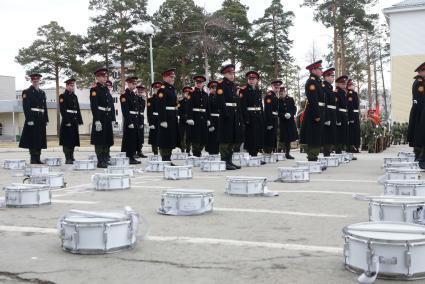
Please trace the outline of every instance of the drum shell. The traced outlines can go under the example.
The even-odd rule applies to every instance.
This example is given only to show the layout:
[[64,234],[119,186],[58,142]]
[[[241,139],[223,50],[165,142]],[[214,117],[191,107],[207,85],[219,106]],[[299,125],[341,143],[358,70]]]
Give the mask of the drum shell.
[[171,160],[186,160],[188,158],[188,154],[186,153],[174,153],[173,155],[172,153]]
[[387,167],[388,164],[397,163],[402,163],[400,162],[409,163],[413,162],[415,161],[411,161],[411,159],[407,157],[388,157],[384,158],[384,167]]
[[30,165],[26,167],[25,167],[24,171],[24,175],[29,175],[27,176],[36,175],[46,174],[50,173],[50,167],[48,166],[43,165],[41,166]]
[[51,166],[61,166],[62,164],[62,158],[54,157],[52,158],[45,158],[43,161],[46,165]]
[[282,168],[278,168],[278,181],[288,183],[294,183],[309,182],[310,180],[310,173],[309,168],[303,167],[296,167],[290,168],[280,167]]
[[161,206],[158,211],[163,214],[172,215],[182,215],[186,216],[191,215],[197,215],[207,213],[213,211],[213,206],[214,200],[213,193],[183,193],[185,192],[180,193],[176,192],[170,193],[167,192],[162,194],[161,199]]
[[97,166],[97,161],[95,160],[77,160],[73,162],[73,170],[78,171],[82,171],[95,170]]
[[379,222],[380,221],[402,222],[413,223],[424,223],[424,210],[425,202],[411,203],[396,203],[376,201],[370,201],[369,204],[369,221]]
[[200,167],[201,163],[201,159],[198,157],[190,156],[192,157],[188,157],[185,161],[185,165],[188,166],[196,167]]
[[88,158],[89,160],[93,160],[97,162],[98,161],[97,156],[98,155],[93,154],[91,155],[89,155]]
[[314,162],[298,161],[297,163],[297,167],[307,167],[309,169],[310,173],[321,173],[322,171],[322,164],[319,162]]
[[129,175],[130,177],[134,177],[135,173],[134,175],[135,167],[133,166],[124,167],[118,166],[108,166],[106,173],[110,174],[121,175]]
[[125,157],[111,157],[110,162],[112,166],[121,166],[126,167],[124,166],[129,166],[129,158]]
[[410,162],[413,162],[415,159],[415,154],[412,152],[399,152],[397,156],[397,157],[408,158]]
[[226,165],[224,161],[208,161],[206,160],[201,162],[201,171],[208,172],[216,172],[225,171],[226,169]]
[[46,205],[51,204],[51,193],[50,188],[46,186],[47,187],[33,187],[35,188],[27,187],[4,187],[5,193],[5,201],[7,207],[37,207],[41,205]]
[[339,162],[340,159],[337,157],[319,157],[318,160],[319,162],[323,162],[323,165],[329,167],[338,167],[340,163]]
[[208,155],[204,156],[201,158],[201,162],[204,161],[221,161],[221,156],[220,154],[214,155],[215,154],[211,155]]
[[345,158],[344,154],[331,154],[331,157],[337,157],[339,160],[339,164],[341,164],[345,163]]
[[128,189],[131,187],[131,183],[130,176],[128,175],[103,174],[95,174],[92,178],[92,182],[95,188],[95,190],[101,191],[116,190],[121,190]]
[[277,163],[277,160],[275,155],[271,154],[264,154],[262,157],[262,159],[266,164]]
[[235,177],[231,177],[227,179],[226,194],[233,195],[251,196],[262,195],[267,189],[267,182],[266,178]]
[[388,163],[384,166],[386,170],[387,169],[390,168],[394,169],[395,168],[412,169],[420,169],[419,167],[419,163],[417,162],[394,162],[392,163]]
[[26,165],[26,161],[25,160],[11,159],[9,160],[5,160],[4,163],[4,168],[7,169],[16,170],[20,170],[25,169]]
[[60,173],[51,172],[47,174],[43,174],[31,175],[30,174],[29,181],[32,184],[44,184],[48,185],[52,188],[61,188],[65,187],[64,174]]
[[148,157],[148,161],[162,161],[162,157],[158,155],[151,155]]
[[354,157],[353,153],[346,152],[342,154],[344,157],[345,161],[352,161]]
[[146,171],[149,172],[163,172],[165,166],[170,166],[171,164],[171,162],[167,161],[149,161],[147,168],[146,166]]
[[193,177],[192,170],[192,166],[165,166],[164,169],[164,178],[166,179],[173,180],[190,179]]
[[238,162],[242,160],[242,159],[249,158],[249,154],[247,153],[240,152],[237,152],[233,153],[232,157],[232,161],[238,161]]
[[386,180],[420,180],[421,176],[421,174],[419,170],[409,169],[386,169],[386,171],[385,176]]
[[273,153],[272,155],[275,157],[276,161],[285,161],[286,159],[285,153],[277,152],[279,153]]
[[257,167],[261,166],[262,158],[263,157],[247,157],[249,158],[244,158],[240,160],[240,165],[243,167]]
[[412,181],[402,180],[396,181],[392,180],[394,181],[386,181],[384,184],[384,195],[393,195],[414,196],[425,196],[425,182],[417,181]]

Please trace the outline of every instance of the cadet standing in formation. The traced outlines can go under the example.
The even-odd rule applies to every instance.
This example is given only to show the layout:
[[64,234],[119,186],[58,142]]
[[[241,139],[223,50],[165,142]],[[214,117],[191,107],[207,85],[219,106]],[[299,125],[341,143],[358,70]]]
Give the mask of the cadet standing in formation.
[[277,147],[277,140],[278,118],[278,96],[280,88],[283,83],[281,80],[275,80],[271,84],[272,86],[272,90],[268,92],[264,98],[264,122],[265,126],[264,139],[264,153],[271,154]]
[[42,75],[38,74],[30,74],[31,86],[22,92],[22,102],[25,118],[25,122],[20,140],[19,147],[29,149],[31,159],[30,160],[31,164],[42,164],[40,159],[41,149],[46,149],[47,147],[46,127],[49,121],[46,100],[46,95],[44,91],[39,88],[40,82]]
[[219,154],[218,130],[219,124],[219,107],[216,93],[217,89],[218,81],[211,81],[208,83],[209,95],[210,119],[211,124],[208,130],[209,132],[208,136],[208,140],[206,150],[210,155],[215,155]]
[[[360,104],[358,95],[355,91],[353,80],[349,79],[347,83],[347,105],[348,127],[348,145],[346,151],[354,153],[359,153],[360,143],[360,118],[359,114],[360,110],[359,111]],[[352,158],[355,159],[357,158]]]
[[333,149],[336,142],[336,92],[333,88],[333,84],[335,80],[335,68],[329,68],[323,72],[323,76],[324,80],[322,85],[326,103],[325,118],[323,129],[323,137],[322,141],[323,147],[323,153],[325,157],[329,157]]
[[148,143],[151,145],[153,154],[158,156],[158,138],[159,140],[158,133],[159,129],[158,106],[158,98],[157,91],[161,88],[162,84],[161,82],[154,82],[151,86],[151,96],[147,100],[147,113],[149,128],[149,132]]
[[182,91],[183,93],[183,97],[179,100],[178,104],[179,124],[180,149],[182,153],[186,152],[186,153],[190,154],[190,144],[188,140],[188,132],[187,117],[188,99],[193,90],[190,86],[185,86]]
[[75,161],[74,154],[74,148],[80,146],[79,129],[79,125],[82,125],[83,123],[79,105],[78,98],[74,93],[75,89],[75,79],[69,79],[65,82],[66,88],[64,93],[59,96],[59,101],[60,111],[62,119],[60,129],[60,139],[59,144],[63,146],[63,151],[65,156],[66,164],[73,164],[73,161]]
[[279,138],[280,142],[283,146],[283,149],[285,153],[285,157],[288,159],[294,159],[294,157],[290,155],[291,146],[291,142],[298,140],[298,133],[295,121],[295,117],[297,110],[294,99],[287,94],[285,87],[280,87],[279,97],[278,102],[279,124]]
[[146,106],[146,88],[142,85],[138,85],[137,88],[137,94],[139,101],[138,115],[139,119],[138,137],[139,143],[139,147],[137,151],[136,157],[141,158],[145,158],[148,157],[143,154],[144,137],[145,129],[144,127],[145,119],[145,118],[144,114]]
[[90,91],[90,102],[93,119],[91,134],[91,144],[95,146],[95,151],[97,156],[98,164],[97,163],[98,168],[107,168],[109,163],[110,151],[110,147],[114,144],[113,129],[112,123],[116,121],[113,99],[106,84],[108,71],[106,68],[101,68],[94,73],[96,78],[96,85]]
[[336,79],[336,89],[337,91],[336,96],[337,116],[336,129],[337,133],[336,138],[335,152],[338,154],[342,153],[348,143],[348,134],[347,130],[348,124],[347,107],[346,88],[348,76],[344,75]]

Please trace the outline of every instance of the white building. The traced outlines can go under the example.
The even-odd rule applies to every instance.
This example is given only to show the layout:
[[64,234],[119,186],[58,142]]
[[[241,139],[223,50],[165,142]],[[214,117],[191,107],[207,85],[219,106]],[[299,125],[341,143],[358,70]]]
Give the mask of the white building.
[[406,0],[383,10],[390,28],[391,48],[391,77],[392,117],[394,121],[404,122],[408,120],[410,110],[412,103],[412,85],[416,67],[425,61],[425,30],[424,26],[425,12],[425,0]]

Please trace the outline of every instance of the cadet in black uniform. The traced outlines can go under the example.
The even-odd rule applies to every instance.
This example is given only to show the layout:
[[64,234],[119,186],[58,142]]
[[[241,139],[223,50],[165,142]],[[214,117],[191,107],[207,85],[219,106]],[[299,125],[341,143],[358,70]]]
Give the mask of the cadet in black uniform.
[[94,73],[97,81],[96,86],[90,89],[90,102],[93,118],[91,134],[91,144],[95,146],[95,150],[98,161],[97,168],[108,168],[110,148],[114,143],[113,128],[112,123],[116,121],[115,110],[112,96],[106,84],[108,70],[105,68],[101,68]]
[[211,81],[208,83],[209,93],[209,98],[210,118],[211,124],[209,128],[208,142],[206,147],[206,151],[211,155],[215,155],[219,154],[218,130],[219,120],[219,107],[216,93],[217,89],[218,81]]
[[291,143],[298,139],[298,133],[295,121],[295,117],[297,110],[294,99],[287,94],[285,87],[280,87],[278,102],[279,124],[279,134],[280,142],[284,145],[285,157],[288,159],[294,159],[294,157],[290,155]]
[[191,146],[187,136],[188,133],[187,116],[188,98],[192,92],[194,90],[189,86],[185,86],[182,90],[183,94],[178,104],[179,124],[180,147],[182,153],[185,152],[189,154],[190,152]]
[[232,161],[233,151],[236,144],[240,143],[242,134],[242,126],[239,102],[239,98],[237,95],[237,89],[234,82],[235,78],[235,67],[232,63],[221,68],[221,73],[225,77],[219,81],[217,88],[217,98],[219,109],[219,144],[221,159],[226,162],[226,170],[233,170],[240,169],[240,166],[235,165]]
[[[347,102],[348,124],[348,143],[347,152],[359,153],[360,145],[360,121],[359,110],[360,104],[358,95],[355,89],[353,81],[350,78],[347,83]],[[353,156],[353,160],[357,160],[357,158]]]
[[139,142],[139,148],[137,151],[136,157],[140,158],[144,158],[148,157],[143,154],[143,150],[145,131],[144,125],[145,121],[145,115],[144,115],[146,104],[146,88],[142,85],[141,84],[137,86],[137,96],[139,100],[138,118],[139,120],[138,136]]
[[175,69],[170,69],[162,73],[164,82],[160,89],[158,91],[158,99],[157,106],[159,122],[159,143],[160,153],[163,161],[171,161],[172,150],[180,144],[178,124],[178,119],[177,104],[178,106],[177,96],[175,92],[174,83],[176,75],[175,74]]
[[74,158],[74,148],[80,146],[79,129],[79,125],[83,125],[83,122],[80,110],[78,99],[74,92],[75,88],[75,79],[70,79],[65,81],[66,87],[64,93],[59,96],[60,111],[62,118],[60,129],[60,139],[59,144],[63,146],[63,151],[65,156],[66,164],[73,164]]
[[158,100],[157,91],[161,88],[162,84],[161,82],[154,82],[151,86],[151,96],[147,100],[147,115],[149,127],[149,133],[148,142],[151,146],[153,154],[158,156],[158,142],[159,136],[158,138],[159,123],[157,105]]
[[40,80],[42,75],[36,73],[30,75],[31,81],[31,87],[30,87],[22,92],[22,102],[25,119],[22,135],[20,140],[19,147],[29,149],[31,160],[31,164],[42,164],[40,159],[41,149],[47,149],[46,127],[49,121],[46,100],[46,95],[44,91],[39,88]]
[[263,114],[262,93],[258,85],[260,77],[259,72],[251,71],[245,74],[248,80],[247,85],[242,87],[240,91],[241,103],[241,108],[245,125],[245,147],[250,155],[251,156],[257,156],[259,151],[263,148],[264,142],[264,125]]
[[322,70],[322,59],[306,67],[306,69],[310,71],[309,77],[305,85],[305,93],[307,97],[307,101],[304,112],[304,115],[301,127],[300,136],[300,143],[304,145],[307,153],[307,157],[308,161],[317,161],[320,151],[322,138],[321,133],[322,128],[321,125],[321,115],[319,107],[319,98],[322,92],[322,86],[321,77],[323,73]]
[[138,78],[133,76],[126,79],[127,87],[124,94],[120,95],[121,109],[123,117],[123,133],[121,151],[126,153],[126,157],[129,158],[130,164],[138,164],[142,163],[134,158],[136,152],[140,149],[139,130],[140,125],[139,114],[139,99],[135,92]]
[[336,119],[337,117],[336,126],[336,141],[335,152],[340,155],[347,144],[348,140],[348,134],[347,130],[348,124],[347,108],[346,87],[348,76],[344,75],[336,79],[336,87],[337,91],[336,96],[336,104],[337,108]]
[[329,157],[336,143],[336,91],[334,91],[333,84],[335,80],[335,68],[330,68],[323,72],[323,76],[324,80],[322,85],[325,98],[326,102],[326,106],[323,131],[323,137],[322,141],[323,145],[323,153],[325,157]]
[[280,88],[283,83],[281,80],[275,80],[271,82],[272,90],[268,92],[264,99],[264,122],[265,126],[264,139],[264,153],[271,154],[277,147],[277,142],[278,120],[278,96]]
[[197,157],[201,157],[202,151],[207,144],[208,136],[208,129],[211,124],[210,121],[210,114],[208,98],[208,94],[204,90],[204,86],[206,79],[204,76],[197,75],[193,79],[195,82],[195,87],[192,93],[188,95],[187,113],[188,135],[188,139],[192,147],[192,151],[193,155]]

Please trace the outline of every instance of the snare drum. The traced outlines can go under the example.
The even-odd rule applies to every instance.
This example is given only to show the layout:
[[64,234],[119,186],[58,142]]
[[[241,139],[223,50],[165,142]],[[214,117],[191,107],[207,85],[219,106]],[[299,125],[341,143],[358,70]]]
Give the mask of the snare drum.
[[214,200],[213,191],[207,190],[188,190],[184,189],[180,190],[176,189],[177,190],[169,190],[165,192],[161,195],[161,206],[157,212],[161,214],[179,216],[177,215],[183,216],[204,214],[213,211],[213,206]]
[[208,172],[218,172],[225,171],[226,169],[226,163],[223,161],[216,161],[212,160],[210,161],[206,160],[201,162],[201,171]]
[[407,163],[411,163],[412,161],[407,157],[387,157],[389,158],[384,158],[384,168],[385,168],[389,167],[387,165],[394,163],[403,163],[401,162]]
[[389,221],[396,222],[419,223],[424,224],[425,216],[424,212],[425,202],[425,198],[422,200],[413,200],[408,197],[395,196],[390,198],[373,198],[369,203],[369,221]]
[[338,167],[339,165],[339,158],[337,157],[319,157],[318,160],[320,162],[325,166],[328,167]]
[[419,180],[387,180],[384,184],[384,195],[393,195],[414,196],[425,196],[425,181]]
[[93,155],[89,155],[88,158],[89,160],[93,160],[97,162],[97,155],[93,154],[95,155],[91,154]]
[[122,167],[120,166],[108,166],[107,170],[105,171],[109,174],[124,175],[129,175],[130,177],[134,177],[135,173],[135,167],[133,166]]
[[25,168],[26,166],[26,162],[25,160],[17,159],[8,159],[4,161],[4,167],[5,169],[16,170],[21,170]]
[[146,166],[146,171],[149,172],[163,172],[165,166],[170,166],[171,164],[171,162],[169,161],[155,161],[151,160],[153,161],[149,161],[147,168]]
[[129,166],[129,158],[127,157],[111,157],[110,162],[112,166],[120,166],[122,167]]
[[287,183],[296,183],[309,182],[310,180],[310,173],[309,168],[305,167],[279,167],[278,170],[278,176],[277,181]]
[[221,161],[221,155],[219,154],[215,155],[207,155],[202,157],[202,161]]
[[172,180],[191,179],[192,179],[193,176],[192,171],[192,166],[165,166],[164,169],[164,179]]
[[387,163],[385,166],[385,169],[392,168],[392,169],[396,168],[411,169],[420,169],[419,167],[419,163],[417,162],[395,162],[391,163]]
[[188,158],[188,154],[186,153],[173,153],[171,157],[171,160],[186,160]]
[[130,189],[131,185],[130,175],[108,174],[96,173],[96,174],[92,176],[92,182],[95,188],[95,190],[102,191],[117,190],[121,190]]
[[344,159],[347,163],[348,162],[352,161],[354,157],[353,153],[347,152],[345,152],[341,155],[344,155]]
[[420,180],[421,176],[421,171],[417,169],[407,169],[397,168],[395,169],[386,169],[385,178],[387,180]]
[[344,154],[335,154],[333,153],[332,152],[331,157],[337,157],[339,160],[339,164],[341,164],[346,163],[345,156]]
[[62,158],[54,157],[50,157],[52,158],[45,158],[43,161],[46,165],[51,166],[61,166],[62,164]]
[[233,153],[232,160],[233,161],[240,161],[244,159],[249,158],[249,154],[247,153],[239,152],[235,152],[237,153]]
[[249,156],[251,157],[242,158],[244,159],[240,160],[240,165],[243,167],[257,167],[261,166],[262,158],[263,157],[256,156],[258,157]]
[[152,155],[148,156],[148,161],[162,161],[162,157],[158,155]]
[[415,154],[412,152],[399,152],[397,156],[400,157],[409,158],[412,163],[415,159]]
[[30,176],[33,175],[46,174],[50,173],[50,167],[45,165],[29,165],[25,167],[24,171],[24,175]]
[[[366,272],[361,277],[377,274],[377,278],[389,279],[408,280],[419,279],[425,277],[425,228],[419,225],[407,223],[387,222],[366,222],[347,226],[343,230],[343,236],[345,240],[344,251],[345,265],[348,270],[358,273]],[[366,277],[369,281],[361,283],[372,283],[375,277],[370,276]]]
[[73,163],[73,170],[80,171],[95,170],[97,166],[97,161],[95,160],[75,160]]
[[277,163],[276,156],[272,154],[264,154],[262,157],[263,160],[266,164]]
[[115,154],[114,153],[113,157],[120,158],[126,158],[126,153],[124,152],[119,152]]
[[227,184],[226,188],[225,193],[230,195],[251,196],[255,196],[264,195],[267,190],[267,177],[250,177],[236,176],[234,177],[227,177]]
[[72,253],[81,254],[99,254],[115,252],[120,250],[133,248],[137,242],[137,232],[139,219],[138,214],[133,211],[126,210],[123,212],[115,212],[111,213],[95,212],[71,211],[60,219],[58,225],[62,249]]
[[279,153],[273,153],[272,155],[275,157],[276,161],[285,161],[286,159],[285,153],[277,152]]
[[43,184],[48,185],[52,188],[61,188],[65,187],[64,174],[59,172],[49,172],[51,173],[30,175],[29,178],[29,182],[32,184]]
[[321,162],[303,161],[297,161],[297,167],[308,168],[311,174],[312,173],[321,173],[322,171],[322,166],[323,166]]
[[24,184],[14,184],[12,185],[4,187],[5,193],[5,202],[7,207],[37,207],[43,205],[51,204],[51,193],[49,185]]
[[201,161],[202,160],[198,157],[192,156],[190,157],[188,157],[185,162],[185,165],[195,167],[200,167]]

